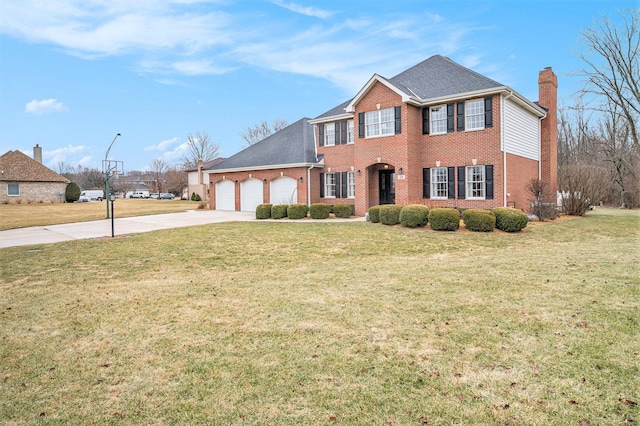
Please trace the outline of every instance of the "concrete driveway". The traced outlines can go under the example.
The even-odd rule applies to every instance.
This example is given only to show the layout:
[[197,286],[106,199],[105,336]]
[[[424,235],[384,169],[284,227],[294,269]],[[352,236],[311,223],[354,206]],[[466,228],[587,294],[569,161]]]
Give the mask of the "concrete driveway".
[[[121,235],[146,232],[155,230],[175,228],[224,222],[255,220],[255,212],[242,212],[203,210],[193,210],[185,212],[153,215],[114,219],[114,235]],[[53,243],[81,239],[111,237],[111,219],[104,220],[24,228],[4,231],[0,231],[0,248],[29,245]]]

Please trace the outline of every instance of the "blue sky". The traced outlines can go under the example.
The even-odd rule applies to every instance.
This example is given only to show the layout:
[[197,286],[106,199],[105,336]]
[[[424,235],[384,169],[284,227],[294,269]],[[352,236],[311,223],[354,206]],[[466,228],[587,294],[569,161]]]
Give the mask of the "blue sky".
[[579,32],[605,16],[619,23],[619,9],[640,6],[638,0],[597,0],[395,1],[219,0],[55,0],[0,0],[0,154],[17,149],[31,155],[35,143],[43,147],[43,162],[56,171],[60,160],[69,165],[100,168],[107,148],[118,131],[122,134],[112,148],[110,158],[124,161],[125,170],[144,170],[156,157],[178,165],[188,133],[207,132],[226,158],[244,148],[241,135],[248,127],[265,120],[283,119],[292,123],[303,117],[314,117],[352,97],[375,72],[389,78],[435,54],[443,55],[512,88],[532,100],[537,100],[538,70],[551,65],[559,78],[559,102],[571,103],[571,95],[581,87],[581,79],[573,75],[583,65],[578,56]]

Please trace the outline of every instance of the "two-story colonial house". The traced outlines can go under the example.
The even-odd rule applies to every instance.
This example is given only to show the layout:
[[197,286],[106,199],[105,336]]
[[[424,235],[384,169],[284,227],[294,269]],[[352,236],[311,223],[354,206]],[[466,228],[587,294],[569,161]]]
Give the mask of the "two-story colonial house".
[[547,181],[554,190],[557,186],[557,79],[550,67],[539,72],[539,103],[534,103],[512,89],[437,54],[390,79],[375,74],[353,98],[313,119],[303,119],[207,170],[209,175],[211,208],[252,211],[260,203],[322,202],[330,204],[346,203],[354,205],[356,214],[363,215],[373,205],[393,203],[403,205],[417,203],[430,205],[487,208],[509,205],[526,211],[531,200],[525,185],[534,178]]

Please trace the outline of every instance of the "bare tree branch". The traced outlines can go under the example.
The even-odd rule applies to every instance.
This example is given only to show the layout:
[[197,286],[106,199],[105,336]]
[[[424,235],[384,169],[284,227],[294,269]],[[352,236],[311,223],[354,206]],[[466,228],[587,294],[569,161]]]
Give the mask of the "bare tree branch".
[[200,160],[207,162],[218,158],[220,154],[220,148],[219,144],[213,142],[207,132],[199,132],[194,136],[190,133],[187,138],[187,146],[188,152],[183,156],[182,160],[184,168],[195,168]]
[[287,121],[282,119],[275,119],[270,126],[265,120],[253,126],[247,128],[245,132],[241,133],[242,138],[245,140],[246,146],[250,146],[256,143],[288,126]]

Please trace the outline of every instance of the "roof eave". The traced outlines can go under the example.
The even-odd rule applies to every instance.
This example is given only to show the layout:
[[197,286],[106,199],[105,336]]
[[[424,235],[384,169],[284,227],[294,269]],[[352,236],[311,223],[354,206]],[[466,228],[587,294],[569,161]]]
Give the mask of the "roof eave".
[[354,114],[345,112],[345,113],[320,118],[312,119],[314,120],[309,120],[308,123],[313,125],[317,124],[342,120],[352,119]]
[[384,85],[396,93],[402,98],[403,102],[407,102],[412,97],[388,81],[388,80],[375,73],[345,108],[345,112],[351,112],[351,113],[355,111],[355,105],[366,95],[376,82],[378,82]]
[[319,163],[292,163],[290,164],[268,165],[261,166],[232,168],[211,170],[203,170],[203,173],[212,174],[230,173],[239,172],[244,172],[260,170],[281,169],[296,168],[303,167],[307,168],[312,167],[324,167]]

